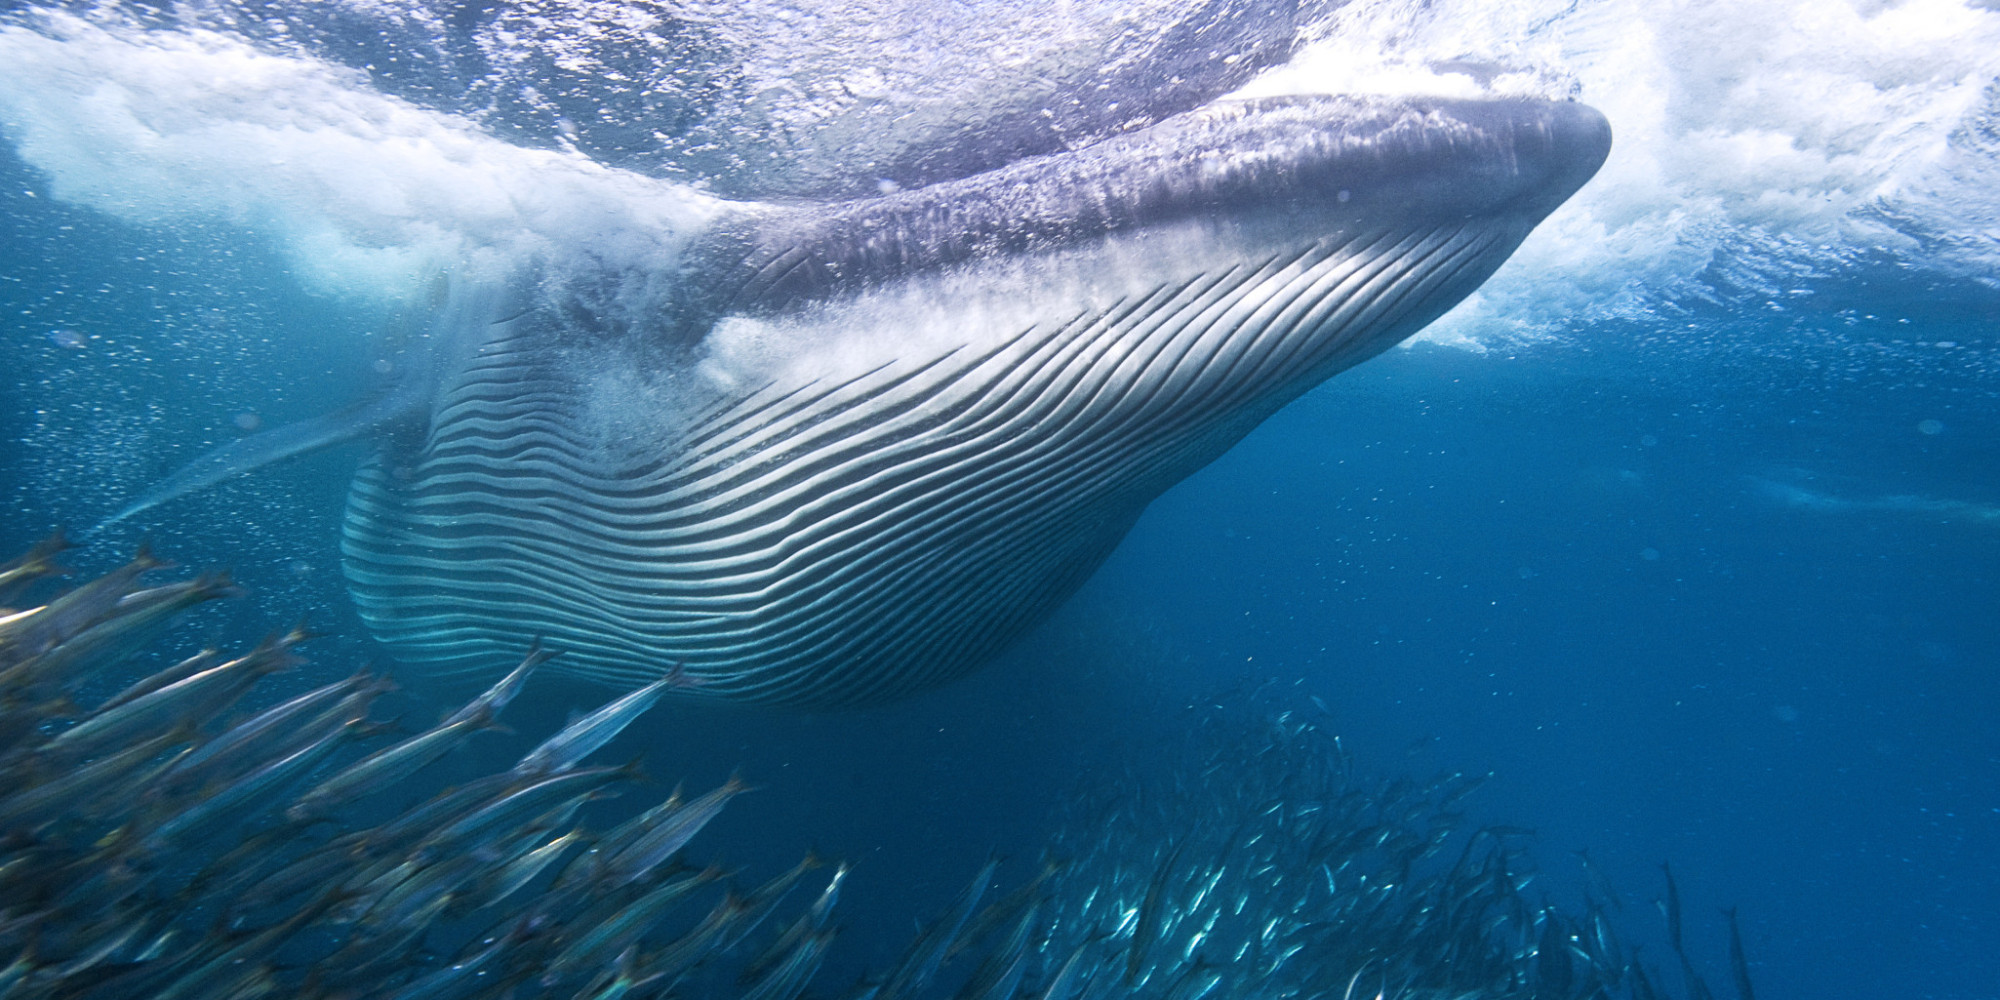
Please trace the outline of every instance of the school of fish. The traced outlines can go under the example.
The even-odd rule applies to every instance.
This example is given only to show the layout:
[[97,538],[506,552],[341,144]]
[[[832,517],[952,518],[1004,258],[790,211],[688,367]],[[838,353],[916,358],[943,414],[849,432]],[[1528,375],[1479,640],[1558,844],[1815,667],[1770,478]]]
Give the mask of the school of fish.
[[[142,677],[121,676],[186,610],[238,592],[225,573],[151,586],[142,578],[165,565],[146,552],[101,577],[54,594],[60,535],[0,567],[0,1000],[79,998],[416,998],[843,997],[1080,1000],[1107,998],[1656,998],[1670,995],[1617,936],[1606,899],[1589,899],[1580,917],[1528,896],[1527,831],[1490,827],[1465,833],[1457,805],[1479,782],[1455,775],[1424,784],[1364,778],[1325,728],[1293,714],[1213,710],[1199,719],[1171,783],[1128,775],[1081,792],[1035,874],[1002,892],[991,860],[888,970],[830,988],[816,980],[835,937],[834,909],[850,868],[811,856],[763,883],[738,886],[720,865],[690,861],[683,850],[747,786],[739,777],[693,798],[675,794],[600,832],[578,821],[585,805],[636,783],[638,766],[591,763],[589,757],[685,678],[672,673],[575,720],[503,771],[432,791],[424,772],[496,720],[553,650],[530,649],[518,668],[423,732],[402,735],[370,713],[393,683],[366,670],[252,712],[236,709],[265,678],[296,666],[305,628],[276,633],[240,656],[210,649]],[[1664,911],[1687,997],[1711,996],[1682,947],[1680,904],[1669,875]],[[1732,910],[1731,966],[1741,1000],[1754,1000]]]
[[[1427,781],[1372,776],[1357,768],[1336,735],[1320,721],[1326,708],[1295,710],[1265,692],[1189,708],[1184,752],[1161,780],[1159,762],[1099,781],[1097,792],[1079,797],[1050,854],[1068,861],[1051,870],[1044,956],[1052,964],[1047,997],[1195,998],[1539,998],[1543,1000],[1654,1000],[1678,994],[1619,935],[1619,897],[1583,855],[1587,888],[1579,910],[1556,906],[1534,884],[1533,829],[1468,823],[1463,803],[1489,776],[1452,773]],[[1701,1000],[1712,996],[1679,938],[1680,905],[1669,874],[1661,912],[1669,919],[1679,993]],[[1739,941],[1731,948],[1741,1000],[1754,1000]],[[1079,976],[1107,982],[1101,993],[1078,993]]]

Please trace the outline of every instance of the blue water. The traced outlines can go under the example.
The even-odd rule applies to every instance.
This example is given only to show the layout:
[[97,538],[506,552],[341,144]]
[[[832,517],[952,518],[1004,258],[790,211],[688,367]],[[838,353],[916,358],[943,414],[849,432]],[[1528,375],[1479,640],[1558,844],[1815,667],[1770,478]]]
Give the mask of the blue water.
[[[1994,616],[2000,540],[1994,524],[1899,510],[1827,511],[1774,505],[1748,481],[1774,467],[1801,468],[1860,493],[1993,497],[2000,408],[1948,376],[1923,385],[1891,371],[1854,379],[1813,377],[1809,358],[1734,372],[1695,351],[1635,351],[1610,330],[1594,350],[1529,352],[1504,360],[1421,350],[1390,356],[1293,408],[1201,478],[1161,503],[1115,567],[1130,583],[1098,590],[1208,667],[1305,675],[1372,757],[1497,771],[1485,807],[1539,829],[1547,847],[1588,848],[1622,890],[1656,894],[1652,863],[1672,858],[1691,906],[1741,906],[1748,949],[1768,996],[1991,996],[2000,980],[1993,888],[2000,875],[2000,743],[1992,725],[2000,635]],[[1175,563],[1196,567],[1177,596],[1137,585]],[[1936,436],[1917,430],[1922,418],[1947,424]]]
[[[1989,272],[1935,264],[1942,247],[1837,255],[1806,267],[1753,239],[1705,272],[1724,293],[1684,300],[1656,281],[1651,296],[1675,310],[1534,320],[1560,335],[1466,347],[1425,343],[1394,351],[1313,391],[1154,505],[1109,563],[1048,622],[978,676],[900,704],[828,716],[668,704],[606,754],[644,752],[650,773],[705,789],[738,767],[764,790],[740,800],[704,838],[753,871],[777,871],[810,847],[858,862],[830,978],[893,959],[916,917],[938,909],[992,850],[1032,859],[1078,776],[1171,738],[1184,706],[1251,688],[1326,706],[1364,766],[1385,771],[1494,773],[1470,804],[1479,819],[1535,828],[1550,896],[1574,901],[1583,879],[1570,851],[1586,849],[1621,896],[1634,937],[1658,936],[1659,862],[1671,860],[1709,982],[1728,982],[1722,907],[1736,906],[1761,997],[2000,997],[2000,536],[2000,299]],[[46,174],[0,144],[0,550],[18,550],[59,523],[80,530],[202,447],[351,402],[408,312],[315,287],[274,228],[221,220],[142,224],[52,194]],[[145,534],[163,554],[196,566],[231,565],[253,596],[198,614],[180,640],[247,639],[302,615],[326,632],[297,688],[378,656],[347,604],[338,576],[337,523],[357,444],[224,485],[73,554],[80,571],[112,566]],[[521,734],[540,734],[606,692],[552,681],[511,720]],[[1793,297],[1775,301],[1730,276],[1783,273]],[[525,735],[452,763],[467,773],[507,758]],[[1509,276],[1514,297],[1533,294],[1533,274]]]

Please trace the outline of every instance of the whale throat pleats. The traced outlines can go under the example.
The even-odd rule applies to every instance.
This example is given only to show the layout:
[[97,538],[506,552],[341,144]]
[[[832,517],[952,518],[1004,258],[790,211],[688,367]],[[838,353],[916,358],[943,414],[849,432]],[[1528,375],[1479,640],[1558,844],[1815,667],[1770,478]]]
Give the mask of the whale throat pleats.
[[565,653],[552,667],[621,686],[678,676],[691,694],[811,707],[868,704],[933,686],[976,668],[1077,589],[1159,493],[1221,454],[1272,412],[1323,380],[1405,339],[1470,293],[1603,162],[1611,138],[1602,115],[1574,103],[1322,97],[1223,103],[1071,150],[914,190],[838,204],[735,204],[635,274],[549,268],[533,311],[499,325],[438,382],[427,425],[356,476],[344,528],[345,568],[362,617],[399,658],[442,676],[500,671],[534,638]]
[[682,664],[702,694],[812,706],[870,703],[939,683],[974,668],[1067,596],[1104,559],[1153,496],[1218,455],[1272,411],[1321,379],[1394,343],[1481,280],[1520,237],[1490,228],[1448,225],[1412,232],[1376,232],[1190,276],[1012,332],[903,356],[848,377],[777,381],[719,400],[643,448],[604,432],[564,354],[538,333],[496,342],[442,394],[425,448],[406,465],[387,458],[361,472],[352,491],[345,538],[348,577],[366,621],[401,657],[442,671],[485,669],[537,636],[564,652],[563,668],[610,682],[637,685]]

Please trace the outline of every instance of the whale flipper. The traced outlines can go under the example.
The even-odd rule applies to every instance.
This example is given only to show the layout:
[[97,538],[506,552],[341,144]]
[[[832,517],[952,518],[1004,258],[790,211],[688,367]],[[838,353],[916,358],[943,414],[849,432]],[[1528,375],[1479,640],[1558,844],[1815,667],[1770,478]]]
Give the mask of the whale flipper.
[[337,412],[276,427],[209,449],[136,497],[124,507],[89,530],[90,536],[157,506],[198,492],[225,480],[289,459],[376,434],[389,426],[427,414],[435,396],[440,370],[474,338],[488,337],[490,328],[516,317],[502,315],[514,295],[497,284],[450,279],[443,302],[429,322],[422,345],[412,351],[419,363],[406,365],[395,382],[371,398]]
[[154,507],[194,493],[222,481],[288,459],[370,435],[388,423],[410,415],[428,402],[421,394],[389,393],[380,398],[336,413],[280,426],[210,449],[154,485],[88,532],[93,535]]

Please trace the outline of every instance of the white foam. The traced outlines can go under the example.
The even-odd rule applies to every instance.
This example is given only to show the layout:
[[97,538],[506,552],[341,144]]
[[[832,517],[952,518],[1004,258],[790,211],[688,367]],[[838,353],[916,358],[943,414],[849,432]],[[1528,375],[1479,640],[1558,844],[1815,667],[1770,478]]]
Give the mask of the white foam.
[[440,270],[494,277],[549,255],[584,251],[615,263],[647,260],[672,251],[676,237],[720,209],[718,202],[680,186],[601,166],[580,155],[512,146],[480,131],[472,123],[375,92],[361,73],[304,57],[267,52],[211,30],[125,30],[46,12],[27,25],[0,26],[0,64],[8,67],[9,83],[0,90],[0,128],[29,164],[47,174],[52,194],[145,226],[230,222],[272,238],[302,278],[322,290],[364,298],[395,299],[415,295]]
[[1649,318],[1665,304],[1738,294],[1709,287],[1702,272],[1725,254],[1755,297],[1784,301],[1792,275],[1826,270],[1863,255],[1887,250],[1907,264],[2000,284],[2000,164],[1952,134],[2000,112],[2000,98],[1982,91],[2000,75],[2000,12],[1954,0],[1856,3],[1843,0],[1693,0],[1673,4],[1618,0],[1579,5],[1563,0],[1400,0],[1343,6],[1297,59],[1254,82],[1243,94],[1347,92],[1576,97],[1607,113],[1617,138],[1601,175],[1545,224],[1479,294],[1434,326],[1426,338],[1472,345],[1535,336],[1580,321]]
[[[1504,270],[1427,336],[1472,345],[1534,337],[1596,319],[1643,319],[1687,301],[1767,298],[1782,305],[1809,280],[1863,254],[1886,250],[1912,266],[2000,281],[2000,236],[2000,87],[2000,11],[1958,0],[1688,0],[1670,5],[1637,0],[1388,0],[1339,6],[1293,63],[1264,75],[1244,93],[1367,92],[1577,96],[1608,113],[1618,138],[1602,174],[1538,230]],[[596,164],[581,154],[514,147],[457,118],[378,93],[357,70],[261,49],[217,31],[119,28],[45,12],[0,30],[0,60],[10,79],[0,90],[0,130],[62,197],[146,225],[207,224],[219,218],[266,234],[312,285],[345,294],[407,298],[438,269],[500,272],[547,254],[585,252],[617,263],[655,260],[720,204],[685,188]],[[1738,289],[1717,289],[1707,273],[1724,260]],[[862,46],[867,26],[857,24],[834,40]],[[1061,32],[1041,44],[1062,51],[1072,40]]]

